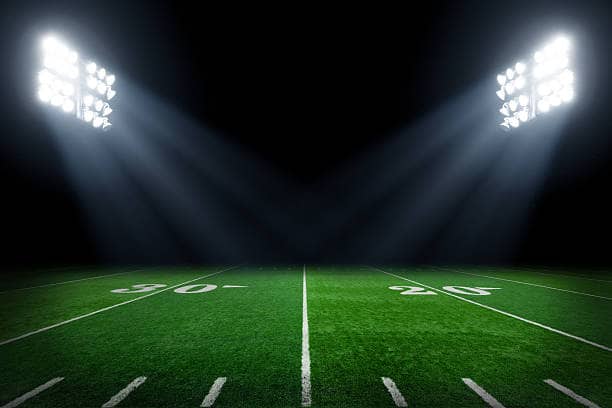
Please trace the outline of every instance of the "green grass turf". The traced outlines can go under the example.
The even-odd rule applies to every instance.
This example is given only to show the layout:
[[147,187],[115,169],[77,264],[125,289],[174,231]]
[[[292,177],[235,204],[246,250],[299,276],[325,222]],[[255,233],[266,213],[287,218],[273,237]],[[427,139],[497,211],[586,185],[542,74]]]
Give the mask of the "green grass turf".
[[[118,406],[125,407],[198,407],[217,376],[228,378],[214,406],[224,407],[299,407],[301,399],[302,267],[256,268],[242,267],[194,282],[219,285],[215,291],[197,294],[179,294],[170,290],[0,346],[0,406],[57,376],[65,380],[24,403],[23,407],[100,406],[138,376],[149,377]],[[380,377],[392,377],[411,407],[484,407],[483,401],[460,380],[468,376],[507,407],[576,407],[576,402],[542,382],[549,377],[603,407],[612,405],[612,353],[440,293],[436,295],[410,296],[387,288],[393,285],[418,286],[370,268],[307,268],[313,407],[395,406]],[[612,347],[612,300],[591,297],[489,278],[495,277],[571,290],[612,298],[612,277],[598,274],[595,282],[576,275],[563,277],[562,271],[529,271],[482,268],[439,270],[432,268],[383,268],[388,271],[438,289],[448,285],[502,288],[487,296],[459,295],[607,346]],[[221,268],[159,268],[26,290],[13,289],[132,270],[94,268],[37,274],[22,274],[7,281],[0,296],[0,342],[68,319],[155,292],[119,294],[110,290],[145,283],[159,283],[171,286],[215,272]],[[245,288],[221,288],[221,285],[249,285]],[[464,275],[455,271],[487,276]]]

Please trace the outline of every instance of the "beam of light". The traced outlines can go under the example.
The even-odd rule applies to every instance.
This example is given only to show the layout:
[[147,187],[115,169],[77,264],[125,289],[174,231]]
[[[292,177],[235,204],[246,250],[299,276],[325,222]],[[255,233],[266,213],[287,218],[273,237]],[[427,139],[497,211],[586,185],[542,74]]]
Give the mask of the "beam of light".
[[[332,180],[322,184],[312,196],[325,197],[327,191],[343,190],[343,198],[332,206],[323,199],[313,205],[319,205],[319,224],[305,231],[319,244],[312,251],[338,260],[338,250],[347,262],[356,259],[373,262],[426,262],[457,259],[470,260],[453,249],[451,241],[459,239],[462,231],[471,237],[462,245],[465,254],[479,254],[496,260],[514,253],[521,230],[527,219],[530,203],[535,197],[547,171],[550,160],[564,121],[552,121],[548,127],[534,129],[539,137],[518,133],[518,138],[505,138],[485,120],[491,113],[488,83],[482,83],[423,119],[420,125],[410,126],[398,134],[396,140],[383,144],[378,151],[370,151],[347,165],[345,170]],[[460,106],[470,106],[472,114],[460,117],[465,121],[442,121]],[[490,239],[501,250],[483,248],[483,243]],[[483,224],[472,227],[473,220],[483,211]],[[517,106],[518,117],[525,117],[519,102]],[[336,254],[325,251],[331,247]]]
[[[494,232],[496,223],[502,226],[497,242],[510,252],[527,212],[529,199],[535,195],[547,167],[547,153],[554,148],[554,137],[530,138],[508,138],[488,125],[487,119],[494,105],[488,82],[477,84],[418,121],[397,132],[394,138],[359,156],[328,181],[307,187],[297,185],[184,113],[126,79],[122,79],[126,91],[125,108],[116,114],[117,129],[103,138],[84,137],[81,131],[69,132],[58,120],[51,120],[70,175],[92,225],[102,252],[113,260],[141,256],[152,261],[160,259],[182,259],[224,262],[241,258],[256,259],[262,253],[284,253],[290,256],[323,259],[327,256],[345,256],[349,260],[416,260],[438,252],[440,258],[456,255],[446,241],[464,229],[473,239],[465,243],[467,253],[478,250],[475,236],[487,237]],[[92,123],[105,108],[95,111],[98,96],[94,93],[89,116]],[[527,180],[523,191],[504,207],[508,195],[514,194],[520,180]],[[488,221],[472,229],[470,224],[481,209]],[[518,92],[514,113],[521,115],[524,109]],[[487,195],[491,195],[491,203],[480,203]],[[503,220],[494,217],[503,209]],[[326,198],[330,195],[339,199],[331,202]],[[434,241],[444,243],[432,247]]]
[[[116,117],[117,126],[115,131],[98,140],[68,131],[57,121],[53,121],[61,151],[65,158],[69,175],[73,179],[84,209],[91,221],[101,251],[108,260],[132,259],[139,256],[153,262],[158,259],[169,259],[216,262],[227,262],[246,257],[256,259],[263,254],[280,253],[298,255],[303,244],[291,238],[300,227],[296,214],[299,210],[287,211],[288,204],[299,194],[293,184],[254,157],[229,144],[216,134],[150,93],[133,84],[126,83],[125,107]],[[91,122],[98,118],[98,112],[88,111]],[[130,246],[135,247],[132,257],[127,256]],[[99,149],[100,155],[93,154]],[[115,229],[113,224],[122,226]]]

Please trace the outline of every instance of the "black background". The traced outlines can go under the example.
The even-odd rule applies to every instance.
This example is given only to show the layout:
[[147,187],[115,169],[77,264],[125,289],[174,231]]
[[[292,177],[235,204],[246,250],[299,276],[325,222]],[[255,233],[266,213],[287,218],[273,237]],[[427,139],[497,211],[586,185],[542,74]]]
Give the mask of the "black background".
[[[577,35],[586,49],[580,62],[590,94],[577,101],[545,179],[529,209],[529,218],[512,259],[496,259],[472,256],[460,262],[502,262],[591,265],[608,265],[612,259],[608,237],[612,226],[610,122],[610,80],[611,6],[605,2],[497,2],[483,1],[408,3],[397,9],[354,5],[339,7],[298,5],[233,7],[224,10],[202,3],[156,3],[151,1],[97,2],[57,2],[3,2],[1,6],[2,74],[2,132],[0,147],[2,258],[4,266],[104,262],[90,224],[66,174],[59,151],[41,114],[45,108],[34,102],[30,64],[37,37],[51,30],[70,38],[79,48],[88,50],[162,100],[268,164],[298,190],[313,188],[360,155],[384,144],[393,132],[407,126],[475,83],[495,73],[532,48],[533,41],[561,30]],[[280,262],[361,262],[359,253],[335,250],[333,239],[324,251],[304,253],[294,249],[318,237],[313,233],[286,247],[276,243],[286,238],[273,237],[255,252],[244,250],[223,261]],[[176,255],[155,262],[213,262],[215,256]],[[293,217],[306,223],[326,207],[305,205]],[[135,263],[148,261],[141,253],[128,251],[112,262]],[[413,257],[402,259],[401,254],[393,260],[407,262],[447,262],[443,257]],[[381,216],[385,207],[374,207],[361,217],[369,219]],[[261,239],[251,223],[241,232],[252,235],[252,244]],[[330,204],[341,198],[343,192],[326,190]],[[416,144],[428,135],[412,135]],[[231,233],[241,234],[239,220]]]

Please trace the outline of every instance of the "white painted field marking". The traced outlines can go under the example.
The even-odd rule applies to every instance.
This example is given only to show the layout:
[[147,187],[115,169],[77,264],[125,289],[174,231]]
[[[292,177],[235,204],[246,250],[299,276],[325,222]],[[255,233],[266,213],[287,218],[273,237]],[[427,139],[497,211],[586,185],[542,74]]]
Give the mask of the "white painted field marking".
[[570,397],[579,403],[590,408],[600,408],[598,405],[583,397],[575,393],[571,390],[561,385],[550,379],[548,379],[543,381],[548,384],[554,388],[560,391],[566,395]]
[[143,299],[153,296],[158,294],[184,285],[202,279],[236,268],[238,266],[234,266],[229,268],[210,274],[193,279],[179,284],[162,289],[158,291],[116,304],[79,316],[55,324],[9,339],[0,342],[0,346],[8,344],[22,339],[63,325],[85,318],[131,303]]
[[202,402],[201,407],[211,407],[219,395],[223,386],[228,378],[224,377],[220,377],[215,380],[208,393]]
[[111,399],[102,405],[102,408],[107,408],[114,407],[120,403],[124,399],[135,389],[141,385],[146,381],[147,377],[141,376],[134,380],[118,393],[111,398]]
[[392,274],[381,269],[372,267],[372,269],[377,270],[388,275],[416,284],[464,301],[504,315],[533,325],[550,331],[596,347],[609,352],[612,352],[612,348],[608,347],[569,333],[545,325],[495,308],[477,302],[442,290],[437,289],[409,279],[399,275]]
[[223,285],[222,288],[245,288],[249,286],[237,285]]
[[504,408],[504,406],[500,403],[491,395],[485,390],[477,384],[472,380],[468,378],[462,378],[463,382],[470,388],[475,392],[490,406],[494,408]]
[[397,407],[408,407],[407,403],[405,399],[396,385],[392,379],[387,377],[381,377],[383,382],[391,396],[394,402]]
[[20,288],[6,290],[0,292],[2,294],[13,292],[33,289],[46,287],[60,285],[77,282],[83,281],[103,278],[113,276],[142,271],[144,269],[136,269],[138,270],[133,270],[122,272],[97,276],[85,278],[66,281],[46,284],[35,286]]
[[537,284],[519,281],[508,279],[484,275],[465,272],[449,269],[444,268],[443,270],[467,275],[482,277],[515,283],[520,284],[538,287],[554,290],[576,294],[580,295],[593,297],[608,300],[612,300],[612,298],[603,296],[597,295],[581,292],[570,290],[553,287]]
[[311,406],[312,401],[311,398],[311,382],[310,378],[311,374],[310,369],[309,337],[308,313],[307,308],[307,294],[306,271],[306,267],[304,264],[303,271],[303,313],[302,318],[303,322],[302,327],[302,347],[301,374],[302,396],[302,406],[306,407]]
[[54,378],[46,383],[41,385],[10,402],[4,405],[0,408],[11,408],[16,407],[31,398],[51,387],[64,379],[63,377]]

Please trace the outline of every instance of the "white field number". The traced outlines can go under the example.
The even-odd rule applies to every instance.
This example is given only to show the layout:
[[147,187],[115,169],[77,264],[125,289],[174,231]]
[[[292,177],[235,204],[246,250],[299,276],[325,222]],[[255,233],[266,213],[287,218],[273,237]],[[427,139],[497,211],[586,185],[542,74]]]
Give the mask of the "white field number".
[[132,289],[123,288],[111,290],[111,292],[116,293],[138,293],[149,292],[168,286],[165,284],[136,284],[132,285]]
[[[444,286],[442,289],[448,292],[464,295],[476,296],[480,296],[491,295],[491,290],[498,290],[502,288],[467,287],[463,286]],[[427,290],[425,288],[416,286],[407,286],[401,285],[399,286],[390,286],[389,289],[396,291],[400,291],[400,295],[437,295],[437,293],[433,291]]]
[[[111,292],[125,294],[150,292],[169,286],[165,284],[155,284],[152,283],[148,284],[136,284],[131,286],[131,288],[112,289]],[[184,286],[174,289],[174,293],[185,294],[195,294],[209,292],[218,288],[218,286],[213,284],[193,284]],[[248,286],[236,285],[224,285],[223,288],[243,288]]]

